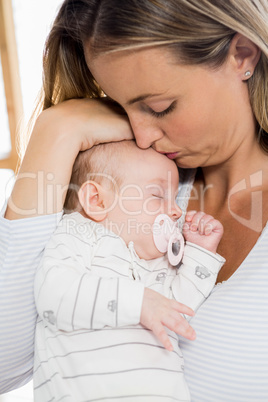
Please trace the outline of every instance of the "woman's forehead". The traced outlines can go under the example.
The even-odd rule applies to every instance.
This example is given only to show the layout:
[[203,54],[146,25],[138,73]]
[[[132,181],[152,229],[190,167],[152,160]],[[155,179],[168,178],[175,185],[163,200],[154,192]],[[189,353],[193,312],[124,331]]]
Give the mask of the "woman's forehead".
[[[121,52],[111,54],[101,55],[93,59],[90,58],[90,52],[86,57],[89,69],[97,82],[106,94],[126,107],[138,100],[142,100],[146,97],[151,96],[167,96],[172,93],[175,89],[181,87],[185,82],[185,73],[189,74],[194,66],[187,67],[183,65],[175,64],[173,59],[166,57],[166,53],[163,49],[155,48],[150,48],[142,51],[129,53]],[[182,82],[178,82],[181,76]]]

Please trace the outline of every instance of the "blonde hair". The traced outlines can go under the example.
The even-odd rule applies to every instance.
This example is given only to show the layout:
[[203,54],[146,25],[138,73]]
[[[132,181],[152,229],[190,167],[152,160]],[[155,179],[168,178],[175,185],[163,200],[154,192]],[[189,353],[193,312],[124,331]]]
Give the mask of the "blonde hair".
[[201,64],[217,68],[225,62],[230,43],[235,33],[239,32],[256,44],[261,49],[261,56],[253,75],[248,81],[249,94],[252,107],[258,125],[257,129],[260,142],[263,148],[268,152],[268,0],[123,0],[64,0],[47,41],[44,56],[44,71],[42,107],[44,109],[70,98],[99,97],[103,96],[101,89],[95,81],[86,64],[84,53],[84,46],[89,43],[96,55],[105,52],[112,52],[129,49],[142,48],[149,46],[164,46],[176,55],[181,62],[188,64]]
[[66,197],[64,207],[65,213],[71,212],[75,210],[80,210],[81,208],[78,197],[78,191],[83,183],[89,180],[95,181],[96,183],[104,185],[111,191],[118,192],[120,187],[123,183],[125,177],[126,165],[130,164],[133,168],[129,154],[137,146],[134,140],[123,140],[125,141],[106,143],[97,145],[85,151],[79,153],[75,161],[73,168],[69,186]]

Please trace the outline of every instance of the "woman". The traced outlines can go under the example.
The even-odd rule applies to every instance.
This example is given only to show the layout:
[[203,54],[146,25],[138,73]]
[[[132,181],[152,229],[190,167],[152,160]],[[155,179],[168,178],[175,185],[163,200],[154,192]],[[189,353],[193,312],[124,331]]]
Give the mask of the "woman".
[[[72,98],[101,97],[104,93],[121,105],[127,114],[138,145],[142,148],[152,147],[176,161],[178,167],[185,169],[185,183],[191,183],[194,169],[198,168],[192,188],[192,196],[181,201],[191,209],[202,209],[222,222],[226,231],[218,250],[227,260],[218,277],[218,284],[206,303],[202,305],[192,323],[198,337],[194,342],[182,341],[185,360],[185,372],[193,401],[256,401],[268,399],[268,329],[267,298],[268,270],[267,256],[268,234],[266,230],[268,190],[268,29],[268,3],[264,0],[126,0],[122,3],[118,0],[67,0],[63,4],[48,39],[44,59],[44,89],[43,110],[35,125],[29,145],[3,221],[14,246],[19,227],[32,231],[32,238],[38,235],[41,250],[54,226],[55,212],[60,213],[73,162],[78,152],[96,143],[132,137],[125,116],[116,119],[116,130],[110,131],[109,126],[114,116],[107,105],[91,99],[62,102]],[[13,366],[10,362],[5,384],[8,388],[13,380],[18,384],[29,378],[31,370],[32,337],[26,331],[28,361],[23,354],[20,341]],[[26,319],[31,320],[31,335],[34,330],[34,314],[29,308],[34,304],[29,289],[20,285],[23,303],[17,306],[10,324],[10,332],[22,313],[25,303],[28,307]],[[41,251],[37,250],[23,259],[25,272],[20,268],[19,273],[31,283]],[[12,262],[3,252],[3,260],[8,261],[11,272],[17,272],[14,254]],[[41,194],[33,186],[34,178],[44,180]],[[6,281],[5,290],[14,285],[14,277],[7,283],[6,274],[0,282]]]

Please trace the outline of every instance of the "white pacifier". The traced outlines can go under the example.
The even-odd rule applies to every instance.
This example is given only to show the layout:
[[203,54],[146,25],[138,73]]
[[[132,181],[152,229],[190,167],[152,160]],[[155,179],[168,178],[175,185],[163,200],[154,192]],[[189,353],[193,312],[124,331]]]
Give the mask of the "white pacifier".
[[184,239],[178,227],[178,223],[173,221],[167,214],[161,214],[157,216],[153,225],[153,237],[156,248],[162,253],[167,253],[168,259],[171,265],[175,266],[181,261],[183,253],[184,247]]

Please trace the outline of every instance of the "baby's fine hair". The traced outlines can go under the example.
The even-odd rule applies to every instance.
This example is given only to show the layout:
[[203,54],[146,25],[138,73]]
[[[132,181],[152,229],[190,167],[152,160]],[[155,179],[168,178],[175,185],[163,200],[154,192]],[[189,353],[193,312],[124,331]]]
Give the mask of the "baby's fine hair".
[[74,164],[69,186],[64,205],[64,209],[65,213],[82,210],[78,197],[78,191],[83,183],[89,180],[94,181],[99,184],[104,184],[112,191],[118,191],[124,180],[126,164],[131,163],[131,159],[128,158],[130,151],[137,147],[137,146],[134,140],[123,140],[125,141],[105,143],[97,145],[85,151],[80,152],[77,157]]

